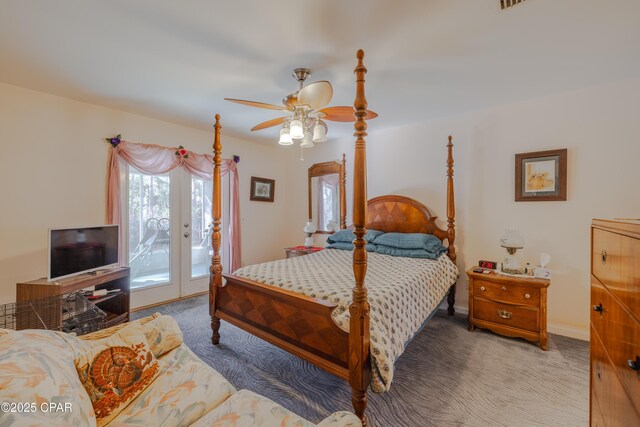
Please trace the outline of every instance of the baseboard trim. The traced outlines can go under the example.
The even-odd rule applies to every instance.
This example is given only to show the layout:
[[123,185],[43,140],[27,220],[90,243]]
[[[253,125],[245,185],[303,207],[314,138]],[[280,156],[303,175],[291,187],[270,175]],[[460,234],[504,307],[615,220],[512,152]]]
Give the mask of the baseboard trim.
[[454,305],[455,312],[458,313],[468,316],[469,312],[468,311],[468,306],[460,306]]
[[208,294],[210,291],[205,291],[193,294],[168,300],[140,307],[135,308],[130,310],[131,313],[144,310],[160,306],[167,304],[176,302],[181,301],[192,298]]
[[[590,339],[588,329],[587,331],[574,327],[560,324],[548,323],[548,332],[551,333],[585,341],[589,341]],[[460,314],[467,318],[468,315],[468,306],[460,306],[454,305],[455,313],[456,315]],[[446,304],[440,307],[442,308],[446,308]]]
[[589,332],[581,329],[569,326],[564,325],[552,324],[548,324],[548,332],[555,334],[577,339],[584,341],[590,341]]

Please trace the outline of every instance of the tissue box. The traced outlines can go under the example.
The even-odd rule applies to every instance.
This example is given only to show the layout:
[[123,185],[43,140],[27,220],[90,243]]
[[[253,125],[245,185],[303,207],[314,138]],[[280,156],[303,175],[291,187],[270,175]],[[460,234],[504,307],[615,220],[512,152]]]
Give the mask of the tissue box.
[[536,267],[534,270],[534,277],[538,278],[549,279],[550,277],[550,272],[547,268],[543,267]]

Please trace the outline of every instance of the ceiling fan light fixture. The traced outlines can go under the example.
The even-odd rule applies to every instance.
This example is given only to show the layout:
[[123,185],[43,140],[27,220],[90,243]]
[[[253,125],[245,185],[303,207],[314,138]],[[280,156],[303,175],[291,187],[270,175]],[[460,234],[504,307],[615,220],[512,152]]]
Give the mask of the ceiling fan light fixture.
[[[316,143],[322,143],[327,141],[328,126],[325,121],[344,122],[355,122],[354,106],[342,106],[326,107],[331,101],[333,94],[333,88],[330,82],[323,80],[310,83],[305,86],[304,83],[312,72],[306,68],[297,68],[293,71],[293,75],[299,84],[299,89],[283,98],[283,106],[232,98],[223,98],[228,101],[257,108],[285,111],[286,116],[265,121],[254,126],[250,131],[257,131],[281,125],[278,143],[285,146],[300,142],[301,155],[304,148],[311,148]],[[378,116],[375,112],[367,110],[367,119],[372,119]],[[523,0],[503,0],[508,2],[525,1]]]
[[293,141],[290,135],[289,130],[286,126],[282,126],[284,127],[280,130],[280,135],[279,144],[287,146],[288,145],[292,145]]
[[310,132],[306,132],[305,131],[303,140],[300,145],[301,148],[312,148],[314,145],[311,134]]
[[302,121],[297,117],[291,121],[290,125],[290,129],[289,133],[291,138],[296,139],[302,139],[304,136],[304,130]]
[[313,129],[313,137],[312,141],[315,143],[325,142],[327,141],[326,132],[326,124],[321,120],[317,120],[315,125]]

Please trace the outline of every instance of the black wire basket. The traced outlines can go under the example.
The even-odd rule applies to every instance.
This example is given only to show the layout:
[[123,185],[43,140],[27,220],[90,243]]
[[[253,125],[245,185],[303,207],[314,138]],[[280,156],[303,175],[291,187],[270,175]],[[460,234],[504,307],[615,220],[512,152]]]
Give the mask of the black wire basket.
[[0,328],[16,330],[33,329],[45,329],[81,335],[105,328],[107,314],[99,308],[79,292],[69,294],[49,297],[0,305]]

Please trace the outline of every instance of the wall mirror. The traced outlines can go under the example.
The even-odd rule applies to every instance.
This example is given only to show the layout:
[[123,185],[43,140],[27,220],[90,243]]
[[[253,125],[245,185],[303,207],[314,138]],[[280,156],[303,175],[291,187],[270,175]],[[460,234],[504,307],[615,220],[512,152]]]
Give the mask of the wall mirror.
[[337,230],[346,228],[346,195],[345,191],[346,183],[346,161],[344,153],[341,161],[336,161],[313,164],[308,170],[308,205],[309,213],[308,217],[312,223],[316,226],[317,233],[331,233]]

